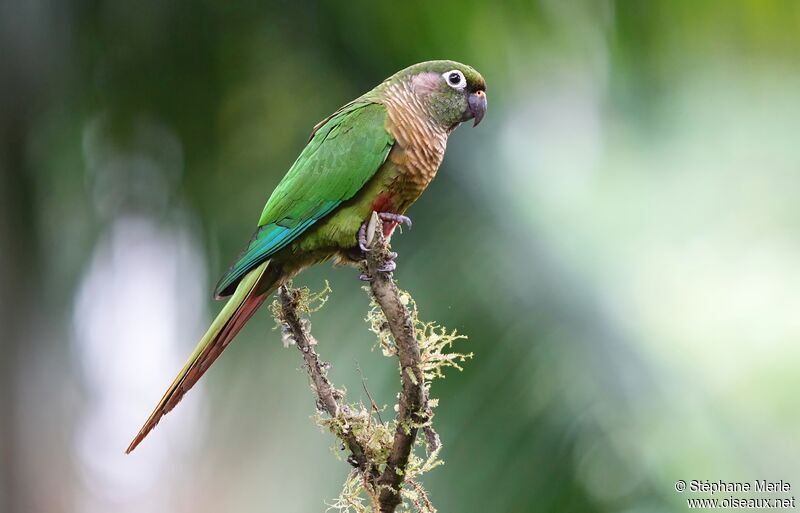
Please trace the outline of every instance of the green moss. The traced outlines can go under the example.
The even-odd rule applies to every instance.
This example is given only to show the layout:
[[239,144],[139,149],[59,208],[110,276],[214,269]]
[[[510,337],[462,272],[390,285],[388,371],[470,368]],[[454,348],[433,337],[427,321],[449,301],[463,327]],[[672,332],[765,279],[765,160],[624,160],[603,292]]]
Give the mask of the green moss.
[[[386,423],[380,421],[377,410],[362,403],[341,404],[344,399],[343,393],[338,415],[334,418],[318,413],[313,419],[322,429],[331,433],[338,439],[333,449],[337,455],[341,455],[340,447],[347,433],[352,433],[363,448],[368,461],[381,472],[384,468],[391,450],[397,423],[396,418]],[[453,343],[467,338],[434,322],[424,322],[419,319],[417,305],[408,292],[401,292],[400,300],[407,308],[414,328],[421,355],[421,369],[424,381],[423,386],[427,397],[433,381],[444,377],[447,368],[462,370],[461,364],[473,355],[451,351]],[[403,501],[396,511],[407,512],[432,513],[436,511],[420,483],[421,477],[444,463],[440,458],[441,446],[427,453],[425,437],[418,436],[404,472],[405,481],[401,494]],[[379,487],[355,469],[345,482],[338,498],[328,504],[329,509],[343,513],[369,513],[377,510],[377,498],[380,493]],[[377,338],[376,344],[388,358],[397,355],[396,345],[383,312],[373,298],[366,319],[369,328]],[[297,299],[298,314],[308,315],[321,309],[328,300],[331,290],[327,283],[322,291],[313,293],[307,288],[299,289]],[[433,417],[433,409],[439,404],[437,399],[429,398],[427,415],[424,422],[414,423],[405,422],[402,428],[408,433],[413,428],[423,428],[430,425]],[[280,327],[283,323],[280,304],[277,300],[270,307]],[[410,368],[405,370],[416,385],[416,377]]]

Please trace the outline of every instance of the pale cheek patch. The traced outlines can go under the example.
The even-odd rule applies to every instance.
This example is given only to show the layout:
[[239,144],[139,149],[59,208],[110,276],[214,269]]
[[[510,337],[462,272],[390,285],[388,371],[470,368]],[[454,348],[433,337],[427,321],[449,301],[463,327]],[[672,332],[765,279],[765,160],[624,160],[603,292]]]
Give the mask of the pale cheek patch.
[[438,74],[430,72],[423,72],[412,77],[412,88],[416,94],[429,94],[439,90],[442,78]]

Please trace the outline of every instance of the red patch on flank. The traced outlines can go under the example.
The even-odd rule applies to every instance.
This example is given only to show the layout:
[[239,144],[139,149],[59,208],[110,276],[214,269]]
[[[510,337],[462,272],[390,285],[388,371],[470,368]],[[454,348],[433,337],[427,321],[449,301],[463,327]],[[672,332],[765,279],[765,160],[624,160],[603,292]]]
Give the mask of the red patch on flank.
[[393,199],[391,194],[385,192],[378,195],[373,202],[371,206],[372,210],[378,212],[394,212],[394,204]]
[[[372,210],[380,213],[382,212],[397,213],[395,209],[392,194],[385,192],[378,195],[373,202],[371,206]],[[387,222],[385,221],[383,225],[384,235],[385,237],[389,238],[398,224],[394,222]]]

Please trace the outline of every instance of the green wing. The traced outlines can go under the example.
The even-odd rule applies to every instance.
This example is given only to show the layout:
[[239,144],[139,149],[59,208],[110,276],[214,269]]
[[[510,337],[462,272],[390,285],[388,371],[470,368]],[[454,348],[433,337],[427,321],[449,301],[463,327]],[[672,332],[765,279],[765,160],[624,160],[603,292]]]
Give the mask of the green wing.
[[258,228],[248,246],[219,282],[215,291],[217,298],[230,295],[238,281],[249,271],[294,240],[315,223],[333,211],[338,205],[354,196],[375,173],[385,161],[394,141],[385,128],[386,111],[384,106],[364,100],[358,100],[348,104],[316,126],[308,144],[269,198],[261,216]]

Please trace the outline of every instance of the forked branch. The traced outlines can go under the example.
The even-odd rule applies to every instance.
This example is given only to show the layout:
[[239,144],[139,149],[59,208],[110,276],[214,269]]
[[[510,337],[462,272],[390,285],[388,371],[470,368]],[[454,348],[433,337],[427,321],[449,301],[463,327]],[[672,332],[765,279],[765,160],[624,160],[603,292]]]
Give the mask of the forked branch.
[[[296,345],[302,356],[316,397],[317,409],[329,416],[319,421],[335,434],[349,453],[348,460],[354,467],[354,473],[345,485],[345,490],[335,506],[344,511],[394,513],[406,495],[419,511],[435,511],[415,478],[441,463],[436,458],[440,445],[438,436],[430,426],[432,411],[428,404],[428,381],[440,375],[444,367],[460,368],[457,362],[469,356],[456,353],[446,353],[444,349],[462,336],[448,332],[434,323],[421,323],[416,316],[416,309],[410,297],[397,288],[387,264],[394,256],[384,235],[383,224],[377,215],[372,215],[367,232],[367,248],[363,271],[369,283],[368,289],[376,307],[371,314],[374,329],[388,354],[398,356],[401,383],[396,416],[393,423],[387,424],[373,417],[372,412],[363,406],[344,404],[344,394],[333,386],[327,377],[328,364],[320,360],[315,348],[317,341],[310,333],[310,323],[303,315],[314,311],[309,304],[322,295],[310,297],[308,290],[280,287],[279,300],[272,308],[285,337]],[[427,461],[412,455],[419,429],[425,430],[428,453]],[[356,492],[350,493],[352,489],[361,489],[369,496],[371,508],[367,509]]]

